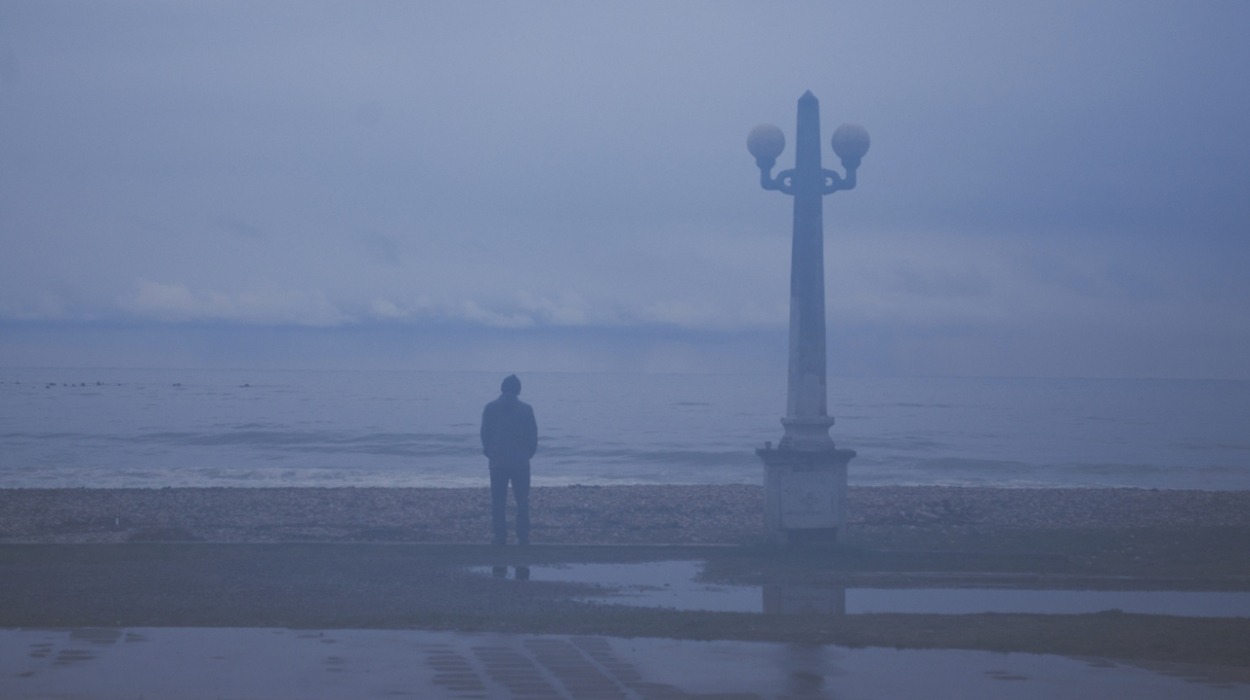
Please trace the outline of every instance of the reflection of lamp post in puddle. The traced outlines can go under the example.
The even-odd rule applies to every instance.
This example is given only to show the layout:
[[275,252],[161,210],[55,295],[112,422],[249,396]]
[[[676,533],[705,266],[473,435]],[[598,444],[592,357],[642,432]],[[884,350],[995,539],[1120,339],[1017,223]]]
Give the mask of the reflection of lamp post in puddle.
[[763,613],[768,614],[795,615],[846,615],[846,588],[841,586],[835,587],[795,584],[773,583],[763,585]]
[[846,470],[854,451],[837,449],[827,432],[834,422],[827,412],[825,304],[823,256],[823,195],[856,187],[856,170],[869,147],[869,136],[862,127],[842,124],[833,134],[832,145],[846,171],[845,177],[821,166],[818,100],[808,91],[798,101],[795,167],[772,176],[771,172],[786,143],[781,130],[773,125],[758,126],[748,136],[748,148],[759,166],[761,187],[794,197],[791,281],[788,389],[784,433],[776,450],[768,443],[756,452],[765,463],[766,505],[766,527],[772,537],[781,542],[803,539],[835,539],[845,525]]
[[825,693],[825,682],[828,672],[825,666],[825,658],[828,651],[824,646],[812,644],[792,643],[784,646],[781,651],[780,665],[785,674],[785,697],[829,697]]

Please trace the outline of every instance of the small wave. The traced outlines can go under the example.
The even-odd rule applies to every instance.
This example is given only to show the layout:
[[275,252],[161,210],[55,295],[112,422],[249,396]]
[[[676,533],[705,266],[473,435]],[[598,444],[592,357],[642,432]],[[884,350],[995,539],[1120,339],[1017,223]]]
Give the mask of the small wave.
[[732,466],[755,465],[759,464],[758,457],[750,450],[724,450],[716,451],[632,449],[598,450],[581,449],[568,451],[550,450],[540,453],[539,457],[544,460],[591,465],[600,464],[629,464],[633,465],[654,464],[667,464],[677,466]]

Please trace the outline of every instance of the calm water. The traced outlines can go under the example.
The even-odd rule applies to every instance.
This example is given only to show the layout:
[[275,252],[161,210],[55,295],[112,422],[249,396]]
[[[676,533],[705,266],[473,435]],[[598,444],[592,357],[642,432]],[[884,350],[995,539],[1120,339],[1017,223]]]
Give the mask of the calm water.
[[[485,466],[476,437],[481,406],[498,395],[499,373],[35,369],[0,369],[0,487],[230,486],[448,486],[485,484]],[[831,380],[830,409],[838,421],[832,433],[839,446],[859,451],[850,471],[851,483],[1028,486],[1115,486],[1210,489],[1250,489],[1250,382],[1224,381],[901,378]],[[782,435],[778,419],[785,402],[781,376],[527,374],[522,398],[534,404],[540,424],[540,450],[533,471],[538,484],[689,483],[761,483],[761,467],[751,450]]]

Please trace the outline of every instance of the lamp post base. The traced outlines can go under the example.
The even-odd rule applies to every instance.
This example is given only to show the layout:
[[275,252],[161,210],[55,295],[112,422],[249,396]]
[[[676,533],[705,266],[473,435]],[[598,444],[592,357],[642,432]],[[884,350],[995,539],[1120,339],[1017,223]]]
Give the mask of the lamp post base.
[[766,490],[765,527],[769,538],[778,543],[793,543],[809,541],[836,541],[845,530],[846,513],[847,465],[857,455],[854,450],[836,449],[816,450],[774,449],[770,447],[755,450],[765,465],[765,486]]

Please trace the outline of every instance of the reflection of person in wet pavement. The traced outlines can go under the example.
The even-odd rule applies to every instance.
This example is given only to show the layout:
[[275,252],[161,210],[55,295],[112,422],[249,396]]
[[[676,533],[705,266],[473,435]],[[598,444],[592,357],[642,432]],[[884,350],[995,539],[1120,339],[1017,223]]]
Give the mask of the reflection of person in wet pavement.
[[481,438],[484,453],[488,458],[491,481],[493,542],[497,545],[505,545],[507,538],[505,511],[509,481],[511,483],[517,509],[515,529],[518,542],[523,545],[529,542],[529,514],[530,460],[537,450],[537,427],[532,407],[518,399],[521,388],[520,380],[513,374],[502,381],[500,397],[486,405],[482,415]]
[[[525,581],[530,579],[530,570],[528,566],[514,566],[515,574],[514,578],[519,581]],[[506,579],[508,568],[506,565],[497,565],[492,568],[492,574],[495,579]]]

